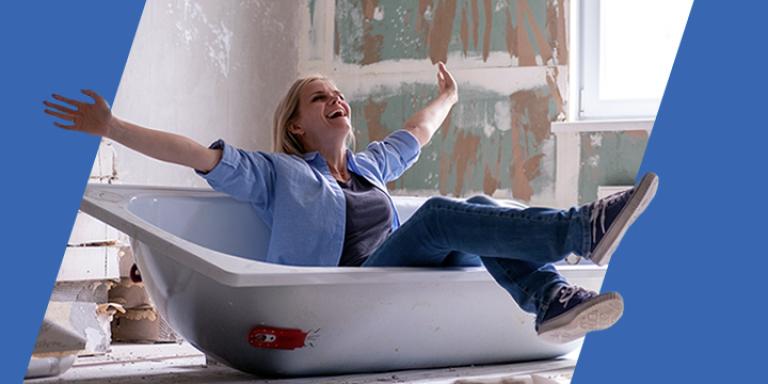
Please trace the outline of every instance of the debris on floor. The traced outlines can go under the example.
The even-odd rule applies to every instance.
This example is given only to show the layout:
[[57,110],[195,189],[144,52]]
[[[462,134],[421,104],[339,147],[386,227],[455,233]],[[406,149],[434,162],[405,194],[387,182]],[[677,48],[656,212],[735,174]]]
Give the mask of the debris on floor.
[[576,356],[549,360],[497,365],[459,367],[334,376],[275,379],[258,377],[232,369],[220,364],[207,365],[205,355],[186,343],[173,344],[113,344],[111,352],[102,356],[79,357],[71,369],[58,377],[27,380],[28,384],[46,384],[51,383],[74,384],[104,383],[108,384],[149,383],[157,384],[194,383],[261,384],[377,384],[400,383],[429,384],[562,384],[569,383],[576,363]]

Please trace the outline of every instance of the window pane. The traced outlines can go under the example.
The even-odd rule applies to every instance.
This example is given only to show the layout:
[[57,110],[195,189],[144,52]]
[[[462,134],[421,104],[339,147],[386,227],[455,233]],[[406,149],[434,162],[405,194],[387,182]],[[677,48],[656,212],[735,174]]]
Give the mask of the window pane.
[[693,0],[602,0],[600,4],[600,34],[599,99],[606,100],[654,99],[660,101],[665,87]]

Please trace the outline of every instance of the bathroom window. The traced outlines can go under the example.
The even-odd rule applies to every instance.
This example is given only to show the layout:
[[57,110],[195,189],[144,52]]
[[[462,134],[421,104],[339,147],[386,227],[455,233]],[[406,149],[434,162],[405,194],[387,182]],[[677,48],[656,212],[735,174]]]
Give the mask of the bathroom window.
[[572,77],[575,81],[572,97],[575,102],[571,114],[576,120],[607,119],[655,118],[687,20],[693,0],[575,0],[572,4],[571,19],[573,23],[571,30],[574,57],[572,61]]

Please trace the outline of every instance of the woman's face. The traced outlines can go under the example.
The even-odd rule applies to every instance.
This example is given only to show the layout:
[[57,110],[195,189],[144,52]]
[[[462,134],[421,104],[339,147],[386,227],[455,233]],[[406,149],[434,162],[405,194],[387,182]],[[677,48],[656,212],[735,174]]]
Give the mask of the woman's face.
[[343,143],[351,128],[350,117],[350,107],[339,90],[329,81],[317,80],[308,84],[299,93],[299,112],[298,117],[291,128],[292,132],[299,135],[308,149],[315,149],[324,144]]

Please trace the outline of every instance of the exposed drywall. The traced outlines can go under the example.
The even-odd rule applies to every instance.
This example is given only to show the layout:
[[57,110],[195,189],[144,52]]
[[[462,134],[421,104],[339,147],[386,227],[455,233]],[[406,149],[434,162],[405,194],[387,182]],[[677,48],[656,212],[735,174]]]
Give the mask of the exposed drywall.
[[351,100],[352,118],[359,149],[401,127],[404,121],[437,94],[434,62],[445,61],[459,83],[460,100],[445,123],[422,153],[421,159],[400,179],[390,185],[395,194],[441,194],[459,196],[481,193],[537,204],[555,205],[555,141],[549,127],[552,121],[565,119],[567,87],[567,2],[552,0],[499,1],[495,0],[428,0],[414,1],[337,0],[331,1],[307,1],[305,15],[309,25],[303,47],[302,72],[327,72]]
[[[433,194],[437,192],[447,195],[462,196],[468,193],[482,192],[491,195],[515,197],[529,202],[534,194],[553,195],[555,171],[553,159],[554,139],[549,130],[550,121],[557,115],[557,108],[550,108],[551,91],[545,86],[516,91],[508,95],[469,85],[461,87],[459,103],[455,106],[451,115],[431,141],[422,151],[420,160],[402,177],[390,186],[402,192]],[[369,94],[366,98],[352,101],[352,120],[360,147],[373,140],[380,140],[390,132],[400,128],[405,120],[434,96],[434,84],[409,83],[392,89],[381,88]]]
[[[487,61],[491,52],[502,52],[508,55],[507,64],[525,66],[567,64],[567,57],[565,21],[565,2],[553,0],[525,0],[509,1],[487,0],[422,0],[418,1],[336,0],[336,32],[334,40],[336,52],[342,62],[363,65],[389,60],[414,59],[429,59],[433,62],[446,61],[449,53],[460,52],[466,57],[476,57]],[[310,13],[319,5],[317,1],[309,2]]]
[[596,199],[598,186],[610,186],[633,185],[643,157],[648,141],[648,131],[625,131],[623,132],[584,132],[580,134],[581,156],[579,175],[579,203],[585,203]]
[[[243,149],[271,149],[271,117],[278,99],[297,75],[318,71],[330,75],[350,99],[359,148],[401,127],[410,114],[427,103],[436,92],[434,61],[445,60],[459,83],[461,100],[423,154],[420,161],[391,187],[396,194],[443,194],[464,196],[480,192],[542,205],[560,205],[555,190],[556,168],[555,139],[550,130],[550,122],[565,119],[568,100],[567,0],[431,0],[409,1],[342,0],[306,0],[301,2],[185,0],[148,1],[114,105],[115,114],[143,125],[186,135],[206,145],[219,137]],[[117,182],[162,185],[203,186],[207,185],[189,169],[155,161],[115,144],[114,176]],[[611,160],[580,168],[585,174],[579,177],[580,200],[590,200],[598,184],[621,182],[632,176],[631,168],[641,160],[642,150],[623,155],[608,145],[595,154]],[[618,158],[629,158],[629,166],[612,170]],[[631,140],[631,135],[615,133],[617,140]]]

